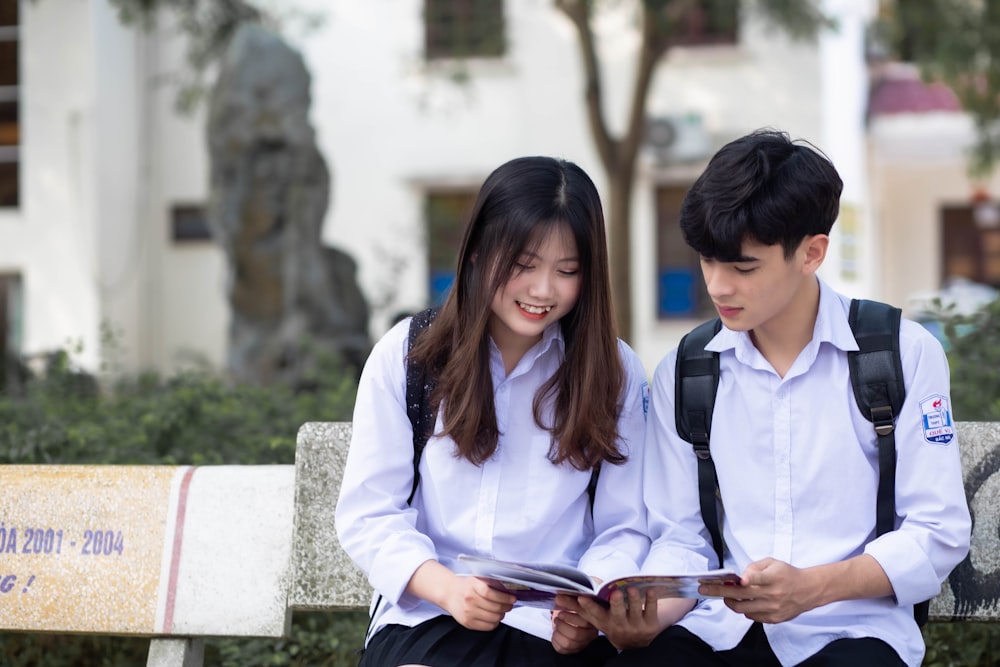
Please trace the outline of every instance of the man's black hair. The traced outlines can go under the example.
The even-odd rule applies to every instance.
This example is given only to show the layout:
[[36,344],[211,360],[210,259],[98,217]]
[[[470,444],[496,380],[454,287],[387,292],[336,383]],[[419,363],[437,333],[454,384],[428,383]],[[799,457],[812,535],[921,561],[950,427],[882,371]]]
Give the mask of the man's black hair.
[[829,233],[838,215],[843,182],[830,160],[806,142],[793,142],[785,132],[763,129],[734,140],[718,151],[685,196],[680,213],[680,226],[687,243],[703,257],[725,262],[740,261],[743,241],[753,241],[766,245],[781,244],[788,258],[806,236]]

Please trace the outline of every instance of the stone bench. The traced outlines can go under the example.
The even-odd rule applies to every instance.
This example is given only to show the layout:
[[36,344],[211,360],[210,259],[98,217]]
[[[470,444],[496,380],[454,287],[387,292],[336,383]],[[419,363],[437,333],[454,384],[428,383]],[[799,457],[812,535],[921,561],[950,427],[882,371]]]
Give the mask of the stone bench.
[[[350,423],[308,423],[301,428],[298,435],[297,456],[295,565],[301,569],[296,571],[291,599],[298,607],[331,611],[368,608],[371,598],[371,590],[364,576],[340,548],[333,530],[334,509],[350,440]],[[1000,467],[1000,422],[964,422],[957,424],[967,493],[973,517],[972,545],[969,557],[956,568],[938,596],[932,600],[929,612],[931,621],[1000,621]]]
[[[299,430],[295,465],[237,466],[0,466],[0,611],[0,631],[149,636],[148,667],[201,667],[205,637],[281,637],[287,635],[292,611],[342,611],[367,609],[372,595],[366,579],[340,548],[334,529],[334,512],[351,435],[351,423],[307,423]],[[932,621],[1000,621],[1000,423],[960,423],[959,429],[967,491],[974,518],[972,550],[930,605]]]

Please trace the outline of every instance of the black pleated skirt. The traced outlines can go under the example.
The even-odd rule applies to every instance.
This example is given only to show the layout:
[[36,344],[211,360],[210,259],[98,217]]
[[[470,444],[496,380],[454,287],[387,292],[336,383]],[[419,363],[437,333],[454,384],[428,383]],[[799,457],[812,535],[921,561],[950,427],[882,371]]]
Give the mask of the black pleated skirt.
[[604,637],[600,637],[578,654],[563,655],[556,652],[549,641],[503,624],[491,631],[475,631],[463,627],[450,616],[443,615],[415,626],[389,625],[379,630],[369,643],[362,656],[359,667],[394,667],[411,664],[439,667],[599,667],[618,653]]

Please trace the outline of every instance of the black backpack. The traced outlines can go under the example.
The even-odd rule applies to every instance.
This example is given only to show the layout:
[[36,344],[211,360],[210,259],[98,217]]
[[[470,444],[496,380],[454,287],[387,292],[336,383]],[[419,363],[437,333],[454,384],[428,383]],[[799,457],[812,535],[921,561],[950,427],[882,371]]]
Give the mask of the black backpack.
[[[880,302],[854,299],[849,310],[849,324],[859,347],[858,351],[848,352],[848,363],[854,396],[862,414],[873,424],[878,440],[879,475],[876,512],[876,534],[881,535],[894,529],[895,509],[894,505],[896,460],[894,422],[906,397],[899,348],[900,309]],[[720,372],[719,353],[706,351],[705,347],[721,328],[721,321],[717,318],[702,324],[683,337],[678,348],[675,377],[675,418],[678,434],[692,445],[697,458],[700,509],[721,566],[723,559],[723,546],[716,502],[718,481],[709,446],[711,425]],[[929,602],[925,601],[914,606],[914,616],[920,626],[927,622]]]

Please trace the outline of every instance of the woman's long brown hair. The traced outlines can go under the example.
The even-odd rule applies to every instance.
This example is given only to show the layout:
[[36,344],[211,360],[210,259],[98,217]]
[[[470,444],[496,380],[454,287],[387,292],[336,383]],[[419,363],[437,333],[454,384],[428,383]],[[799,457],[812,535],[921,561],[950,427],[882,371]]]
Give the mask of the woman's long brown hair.
[[[556,373],[540,387],[534,399],[534,421],[553,435],[548,458],[555,464],[566,462],[583,471],[603,461],[619,464],[627,459],[619,448],[617,428],[625,382],[612,309],[604,219],[597,189],[585,172],[573,163],[546,157],[524,157],[503,164],[484,181],[467,224],[458,261],[455,283],[434,321],[409,351],[409,363],[421,364],[437,382],[431,404],[444,407],[443,429],[438,435],[451,437],[457,444],[457,454],[479,465],[495,453],[499,436],[489,362],[489,325],[492,297],[512,277],[518,256],[538,245],[547,234],[561,225],[570,230],[578,248],[582,284],[576,305],[559,321],[565,342],[565,358]],[[543,414],[552,414],[552,424],[543,423]]]

